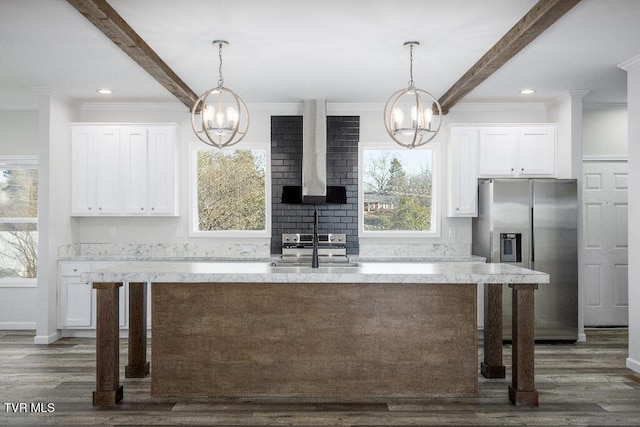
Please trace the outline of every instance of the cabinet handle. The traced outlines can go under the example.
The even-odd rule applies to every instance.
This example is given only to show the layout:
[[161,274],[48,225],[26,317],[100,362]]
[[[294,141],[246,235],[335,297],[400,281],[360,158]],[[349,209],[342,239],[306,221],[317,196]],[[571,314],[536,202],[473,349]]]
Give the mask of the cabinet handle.
[[461,209],[457,208],[456,207],[456,211],[459,211]]
[[102,207],[97,208],[100,210],[102,210]]
[[522,168],[521,171],[524,172],[524,168]]
[[151,210],[155,210],[155,207],[152,207]]
[[141,209],[142,212],[144,209],[144,207],[139,208]]
[[88,210],[92,210],[92,207],[88,207]]

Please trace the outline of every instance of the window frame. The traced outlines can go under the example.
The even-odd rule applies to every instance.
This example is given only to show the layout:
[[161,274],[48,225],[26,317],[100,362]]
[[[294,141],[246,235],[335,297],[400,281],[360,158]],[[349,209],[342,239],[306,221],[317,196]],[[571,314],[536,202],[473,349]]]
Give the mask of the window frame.
[[432,210],[431,223],[432,229],[428,231],[404,230],[397,230],[373,231],[364,229],[364,150],[378,150],[382,151],[409,150],[400,146],[393,146],[388,141],[382,142],[377,141],[375,142],[363,142],[359,143],[358,160],[358,226],[359,236],[361,240],[374,240],[379,239],[387,241],[390,239],[396,239],[403,242],[407,240],[424,239],[432,239],[441,237],[441,206],[444,199],[441,184],[443,171],[442,164],[442,148],[440,142],[430,142],[424,146],[415,148],[414,150],[432,150]]
[[215,237],[224,238],[271,238],[271,150],[270,143],[248,142],[244,141],[235,145],[222,149],[223,151],[242,150],[265,150],[265,230],[217,230],[201,231],[197,229],[199,223],[198,218],[197,193],[198,189],[197,182],[197,153],[200,151],[211,151],[220,150],[219,148],[208,146],[200,142],[191,142],[189,145],[189,168],[188,166],[189,195],[188,206],[189,210],[188,233],[188,237],[198,237],[211,238]]
[[[32,169],[38,171],[38,182],[39,180],[39,161],[38,156],[32,155],[0,155],[0,170],[11,169]],[[0,278],[0,287],[4,288],[8,287],[12,288],[17,287],[24,288],[37,287],[38,277],[32,278],[10,277],[12,278]],[[39,233],[38,221],[38,217],[20,217],[10,218],[0,217],[0,223],[5,224],[36,224],[36,232]],[[39,238],[38,243],[39,246]]]

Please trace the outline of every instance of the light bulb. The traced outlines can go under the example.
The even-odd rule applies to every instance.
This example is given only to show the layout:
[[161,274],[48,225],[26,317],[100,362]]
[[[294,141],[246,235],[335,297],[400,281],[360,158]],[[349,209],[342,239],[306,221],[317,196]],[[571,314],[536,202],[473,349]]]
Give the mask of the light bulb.
[[211,129],[213,126],[213,119],[215,115],[215,110],[213,106],[209,105],[207,105],[204,110],[203,115],[203,122],[204,122],[207,129]]
[[404,118],[404,114],[400,108],[395,108],[393,112],[393,120],[394,130],[397,130],[396,131],[402,127],[402,123]]
[[220,111],[215,114],[218,127],[218,128],[222,128],[224,123],[225,117],[225,116],[224,112]]
[[414,107],[411,107],[411,112],[412,126],[415,130],[415,128],[420,126],[419,125],[417,122],[418,118],[418,110],[416,106],[412,106]]
[[426,125],[427,129],[431,130],[431,125],[433,117],[433,112],[432,108],[429,108],[425,110],[424,114],[424,118]]
[[228,125],[229,128],[235,128],[236,124],[238,121],[238,113],[237,111],[234,107],[230,106],[226,108],[226,113]]

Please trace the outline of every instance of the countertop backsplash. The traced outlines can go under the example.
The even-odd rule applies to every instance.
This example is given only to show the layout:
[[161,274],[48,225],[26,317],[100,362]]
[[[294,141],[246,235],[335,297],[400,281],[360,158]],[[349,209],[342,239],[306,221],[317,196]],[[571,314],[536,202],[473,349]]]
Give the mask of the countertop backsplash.
[[263,242],[244,242],[240,243],[226,242],[173,244],[137,244],[85,243],[60,246],[58,250],[58,258],[69,260],[125,260],[129,261],[136,260],[146,261],[153,260],[220,260],[267,261],[271,259],[269,240]]
[[[281,255],[270,253],[270,243],[265,242],[220,243],[147,244],[88,243],[64,245],[58,248],[58,260],[112,261],[160,261],[164,260],[181,261],[266,261],[277,260]],[[373,261],[384,262],[484,262],[484,258],[472,255],[468,244],[426,244],[390,243],[384,244],[360,245],[360,255],[349,255],[352,262],[369,262]]]

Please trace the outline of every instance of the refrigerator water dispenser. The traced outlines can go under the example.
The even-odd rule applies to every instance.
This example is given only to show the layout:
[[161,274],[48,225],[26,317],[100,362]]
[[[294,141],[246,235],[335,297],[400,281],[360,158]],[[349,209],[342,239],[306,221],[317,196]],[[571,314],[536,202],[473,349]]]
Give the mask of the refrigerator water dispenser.
[[517,263],[522,262],[522,254],[521,247],[522,233],[500,233],[500,262],[511,263]]

